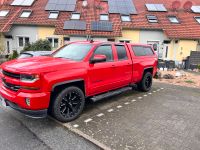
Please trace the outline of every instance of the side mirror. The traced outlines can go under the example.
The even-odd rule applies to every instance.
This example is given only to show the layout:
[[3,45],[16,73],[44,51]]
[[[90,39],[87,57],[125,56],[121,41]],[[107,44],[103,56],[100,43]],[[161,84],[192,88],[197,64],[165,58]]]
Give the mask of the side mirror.
[[158,45],[157,44],[153,44],[153,48],[155,52],[156,51],[158,50]]
[[94,55],[94,56],[90,61],[91,64],[100,63],[101,62],[105,62],[107,58],[106,59],[106,55]]

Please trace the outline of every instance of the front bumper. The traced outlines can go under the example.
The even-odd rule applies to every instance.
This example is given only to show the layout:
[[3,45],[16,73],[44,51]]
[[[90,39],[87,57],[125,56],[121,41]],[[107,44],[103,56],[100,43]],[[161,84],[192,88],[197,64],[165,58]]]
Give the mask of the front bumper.
[[[17,92],[14,92],[6,88],[0,83],[0,94],[5,100],[8,106],[23,113],[28,116],[41,118],[47,116],[47,110],[49,106],[50,98],[50,92],[32,93],[25,93],[21,91]],[[30,100],[30,107],[26,102],[25,98],[29,98]]]

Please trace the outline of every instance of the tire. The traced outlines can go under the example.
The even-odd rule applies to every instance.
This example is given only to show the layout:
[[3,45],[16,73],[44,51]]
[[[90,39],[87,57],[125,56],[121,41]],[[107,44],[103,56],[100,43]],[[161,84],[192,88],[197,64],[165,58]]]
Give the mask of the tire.
[[142,80],[138,85],[139,90],[144,91],[142,92],[147,92],[151,90],[152,86],[152,82],[153,78],[151,73],[150,72],[146,72],[143,77]]
[[55,99],[52,104],[52,113],[53,117],[59,121],[64,122],[69,122],[74,120],[77,119],[82,112],[84,108],[85,102],[85,97],[83,92],[80,88],[72,86],[73,87],[69,87],[60,92],[55,98]]

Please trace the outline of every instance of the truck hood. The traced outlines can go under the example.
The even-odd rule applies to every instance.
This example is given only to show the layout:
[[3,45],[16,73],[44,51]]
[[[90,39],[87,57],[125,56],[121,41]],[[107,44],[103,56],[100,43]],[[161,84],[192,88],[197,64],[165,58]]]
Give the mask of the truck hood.
[[24,59],[18,59],[6,62],[2,66],[3,69],[15,72],[32,73],[39,73],[50,72],[59,70],[70,69],[77,69],[83,67],[83,62],[78,62],[66,59],[60,58],[46,57],[36,57]]

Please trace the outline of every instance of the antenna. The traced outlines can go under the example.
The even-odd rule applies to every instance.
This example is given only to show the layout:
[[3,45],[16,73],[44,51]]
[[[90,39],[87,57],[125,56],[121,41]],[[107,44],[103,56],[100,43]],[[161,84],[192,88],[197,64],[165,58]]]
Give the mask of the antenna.
[[188,11],[192,9],[191,8],[193,4],[191,1],[189,1],[185,2],[185,4],[183,6],[184,10]]
[[178,10],[181,6],[181,2],[177,0],[173,2],[172,5],[172,9],[174,10]]

